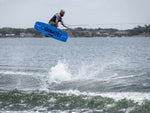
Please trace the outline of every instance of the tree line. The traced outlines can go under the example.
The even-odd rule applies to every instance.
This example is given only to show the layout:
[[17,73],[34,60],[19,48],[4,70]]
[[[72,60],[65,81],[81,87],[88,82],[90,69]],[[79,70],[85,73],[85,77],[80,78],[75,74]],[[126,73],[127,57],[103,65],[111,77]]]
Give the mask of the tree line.
[[[97,36],[101,36],[100,33],[102,34],[106,34],[108,33],[110,35],[115,34],[117,32],[127,32],[127,35],[130,36],[139,35],[146,34],[150,34],[150,25],[147,25],[143,26],[138,26],[132,29],[125,30],[111,29],[113,28],[108,29],[100,28],[94,29],[80,28],[82,27],[71,29],[63,29],[63,31],[67,33],[69,36],[76,37],[80,37],[87,36],[92,37]],[[23,28],[0,28],[0,36],[5,36],[7,34],[14,34],[16,36],[20,36],[21,33],[27,33],[34,34],[32,35],[36,37],[39,36],[43,36],[43,34],[42,34],[33,28],[21,29]]]
[[144,25],[146,26],[141,27],[143,26],[139,26],[129,30],[126,31],[128,31],[130,36],[135,35],[148,34],[150,34],[150,25]]
[[17,36],[21,35],[19,34],[22,33],[30,33],[36,35],[34,36],[38,36],[42,34],[33,28],[29,28],[25,29],[21,28],[1,28],[0,31],[0,35],[1,33],[3,37],[5,34],[15,34]]

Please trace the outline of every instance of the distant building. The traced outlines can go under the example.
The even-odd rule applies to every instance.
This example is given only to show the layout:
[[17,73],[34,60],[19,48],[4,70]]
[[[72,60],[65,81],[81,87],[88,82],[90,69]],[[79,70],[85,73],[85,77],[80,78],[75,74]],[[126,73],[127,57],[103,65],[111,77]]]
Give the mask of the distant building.
[[85,37],[92,37],[92,32],[88,31],[82,31]]
[[16,35],[14,34],[5,34],[6,37],[14,37]]
[[25,37],[26,33],[20,33],[20,37]]
[[29,33],[28,34],[27,32],[26,37],[32,37],[36,34]]
[[0,34],[0,37],[2,37],[2,34]]
[[114,33],[114,36],[120,36],[118,37],[124,36],[128,36],[129,33],[125,31],[118,31]]
[[110,33],[106,30],[99,30],[97,33],[97,35],[104,37],[106,37],[110,35]]
[[27,33],[20,33],[20,37],[32,37],[36,34]]

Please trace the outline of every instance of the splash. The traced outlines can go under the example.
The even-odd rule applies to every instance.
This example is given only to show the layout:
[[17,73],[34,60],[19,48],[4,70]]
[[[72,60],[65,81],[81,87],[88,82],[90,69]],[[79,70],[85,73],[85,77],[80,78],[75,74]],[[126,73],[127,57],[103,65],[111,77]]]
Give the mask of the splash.
[[68,68],[68,67],[67,63],[61,61],[57,61],[59,62],[53,67],[51,67],[49,74],[49,80],[50,82],[59,83],[64,81],[68,81],[71,80],[71,74]]

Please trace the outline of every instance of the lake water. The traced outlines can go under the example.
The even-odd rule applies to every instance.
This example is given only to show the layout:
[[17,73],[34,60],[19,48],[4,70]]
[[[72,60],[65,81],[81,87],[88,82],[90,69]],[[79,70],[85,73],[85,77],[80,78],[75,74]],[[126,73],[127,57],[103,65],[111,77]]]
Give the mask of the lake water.
[[1,38],[0,41],[0,112],[7,113],[28,113],[26,112],[35,113],[44,112],[61,113],[59,112],[68,113],[72,112],[101,113],[149,113],[150,109],[150,38],[144,38],[139,38],[69,38],[67,43],[62,42],[49,38]]

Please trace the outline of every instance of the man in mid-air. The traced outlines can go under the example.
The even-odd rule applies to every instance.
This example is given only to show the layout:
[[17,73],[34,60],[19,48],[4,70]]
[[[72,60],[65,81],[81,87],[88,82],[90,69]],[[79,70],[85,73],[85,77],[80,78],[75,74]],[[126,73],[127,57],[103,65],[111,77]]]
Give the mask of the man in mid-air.
[[65,12],[65,10],[61,9],[60,13],[56,13],[49,21],[48,24],[53,26],[57,27],[57,30],[59,30],[58,22],[62,22],[61,23],[65,28],[66,26],[63,21],[62,18],[64,16]]

